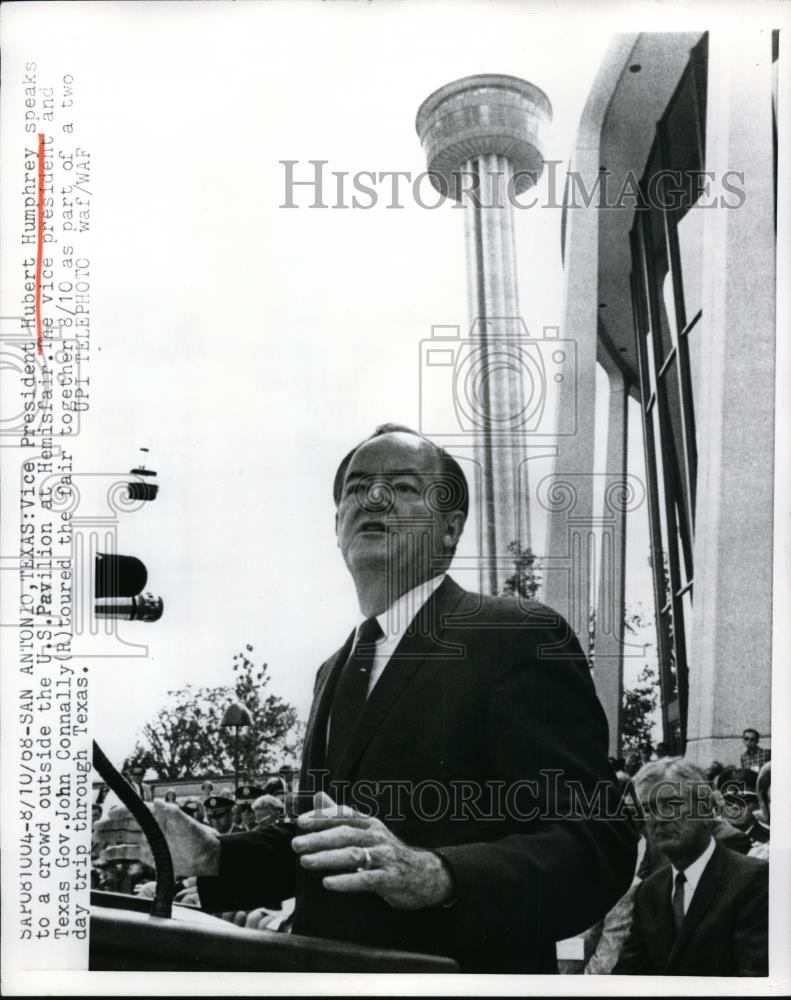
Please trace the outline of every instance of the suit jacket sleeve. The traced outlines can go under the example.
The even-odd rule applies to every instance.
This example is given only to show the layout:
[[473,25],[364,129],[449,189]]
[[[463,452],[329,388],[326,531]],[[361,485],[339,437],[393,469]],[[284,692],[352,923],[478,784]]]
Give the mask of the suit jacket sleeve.
[[[221,850],[218,875],[209,877],[201,877],[196,881],[202,908],[211,912],[217,912],[235,909],[278,908],[283,900],[295,896],[295,856],[290,846],[295,830],[278,823],[262,831],[220,836]],[[314,699],[316,694],[325,663],[318,671],[314,685]]]
[[560,627],[515,629],[500,658],[494,651],[488,684],[487,741],[490,751],[487,770],[513,790],[535,778],[535,788],[523,787],[524,794],[505,798],[510,832],[496,841],[442,847],[439,852],[452,869],[456,888],[455,916],[473,932],[499,927],[505,935],[521,927],[559,940],[581,932],[601,918],[629,888],[636,863],[636,831],[626,818],[607,819],[608,810],[617,812],[618,789],[607,759],[607,723],[593,687],[588,664],[572,631],[561,621]]
[[642,886],[638,886],[634,897],[631,924],[629,932],[618,959],[612,971],[612,975],[648,975],[655,971],[651,967],[651,963],[645,947],[641,917],[640,894]]
[[759,868],[744,890],[740,899],[733,945],[738,976],[768,976],[768,863]]
[[295,859],[291,848],[292,830],[279,824],[265,830],[225,835],[220,838],[222,844],[218,875],[198,877],[197,886],[202,908],[211,912],[231,910],[249,910],[259,907],[278,908],[283,900],[294,896]]

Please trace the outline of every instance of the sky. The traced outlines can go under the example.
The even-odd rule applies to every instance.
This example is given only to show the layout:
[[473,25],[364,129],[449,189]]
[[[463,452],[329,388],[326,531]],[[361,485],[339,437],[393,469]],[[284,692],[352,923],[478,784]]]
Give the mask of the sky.
[[[606,22],[570,4],[562,18],[528,4],[437,3],[305,4],[49,4],[37,58],[41,65],[73,74],[80,133],[92,159],[92,407],[74,444],[75,469],[92,475],[125,472],[138,463],[142,446],[161,486],[158,499],[138,512],[118,515],[117,551],[139,556],[149,568],[149,589],[164,598],[165,612],[158,624],[124,623],[118,629],[125,642],[148,645],[147,655],[95,661],[91,670],[91,718],[95,737],[117,763],[131,751],[138,731],[176,687],[232,683],[232,656],[248,642],[269,666],[272,692],[294,704],[305,719],[316,670],[359,620],[354,591],[335,544],[331,484],[339,459],[379,423],[390,421],[420,425],[420,345],[435,324],[468,325],[463,212],[448,203],[433,211],[404,196],[402,209],[387,209],[384,188],[372,209],[308,209],[309,196],[297,193],[298,208],[285,208],[285,160],[297,161],[298,177],[310,176],[309,160],[326,160],[326,171],[423,171],[426,162],[413,124],[417,108],[434,89],[465,75],[495,71],[528,79],[548,93],[554,112],[545,158],[567,162],[584,102],[612,34]],[[559,209],[543,208],[514,213],[521,310],[531,334],[563,321]],[[636,595],[651,601],[645,548],[629,549]],[[10,44],[6,58],[10,73],[25,60],[24,47]],[[543,524],[535,522],[533,548],[543,551]],[[474,554],[475,536],[470,531],[460,552]]]

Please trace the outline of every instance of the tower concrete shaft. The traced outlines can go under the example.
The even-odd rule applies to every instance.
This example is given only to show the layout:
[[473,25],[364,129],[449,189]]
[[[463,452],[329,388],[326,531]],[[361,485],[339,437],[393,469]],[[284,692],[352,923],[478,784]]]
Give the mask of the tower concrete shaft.
[[456,387],[467,396],[476,391],[481,397],[473,401],[479,417],[475,431],[475,458],[480,470],[481,542],[481,586],[487,593],[499,593],[505,578],[511,573],[508,545],[517,538],[523,548],[531,543],[524,464],[525,451],[520,433],[511,433],[513,418],[524,406],[523,368],[510,349],[520,332],[514,321],[519,315],[512,205],[503,195],[514,174],[511,161],[495,152],[468,160],[463,169],[475,183],[464,195],[468,294],[471,337],[480,340],[481,364],[476,368],[477,385]]
[[469,338],[460,350],[453,383],[454,407],[473,447],[478,469],[478,497],[480,509],[480,587],[486,592],[498,594],[514,567],[507,546],[517,540],[523,549],[530,544],[530,534],[525,434],[530,433],[529,415],[535,413],[534,395],[545,390],[533,377],[534,366],[525,363],[524,343],[529,334],[519,314],[513,211],[513,199],[535,183],[543,168],[542,133],[551,120],[551,105],[541,90],[524,80],[500,74],[467,77],[439,89],[424,102],[417,115],[417,130],[426,152],[432,184],[441,192],[464,204],[470,325]]

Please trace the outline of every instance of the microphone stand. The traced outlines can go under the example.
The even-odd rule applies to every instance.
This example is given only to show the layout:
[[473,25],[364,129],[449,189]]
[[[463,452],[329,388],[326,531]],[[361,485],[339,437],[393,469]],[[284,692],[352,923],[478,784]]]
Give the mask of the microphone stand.
[[172,858],[165,838],[152,813],[127,781],[115,768],[94,740],[92,757],[94,768],[108,786],[131,813],[142,829],[155,860],[156,872],[156,890],[149,915],[168,919],[172,916],[172,902],[176,889]]

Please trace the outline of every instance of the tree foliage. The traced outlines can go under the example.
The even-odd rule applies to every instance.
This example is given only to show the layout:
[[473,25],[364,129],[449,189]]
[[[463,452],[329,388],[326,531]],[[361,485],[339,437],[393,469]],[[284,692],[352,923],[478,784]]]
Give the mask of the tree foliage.
[[621,752],[625,755],[631,752],[637,752],[646,744],[652,744],[653,719],[658,699],[657,676],[651,665],[645,665],[639,675],[636,686],[624,691],[621,718]]
[[514,573],[505,579],[501,596],[519,597],[529,600],[537,600],[542,584],[539,560],[530,547],[522,549],[521,544],[517,539],[509,543],[508,547],[514,566]]
[[246,706],[252,717],[253,725],[239,730],[239,774],[252,779],[275,770],[283,764],[292,764],[300,753],[303,730],[294,707],[266,690],[270,680],[267,663],[257,667],[252,658],[253,647],[248,645],[233,657],[234,686],[196,687],[191,685],[169,692],[167,702],[142,729],[134,750],[124,763],[124,770],[137,766],[153,770],[160,780],[205,777],[233,772],[235,728],[221,726],[223,714],[230,703],[236,701]]
[[[659,695],[657,672],[652,664],[646,664],[641,671],[634,686],[624,690],[623,695],[621,719],[621,750],[623,754],[637,751],[646,744],[653,742],[652,735]],[[638,603],[635,607],[626,609],[624,620],[625,635],[645,639],[649,636],[653,637],[655,628],[654,617]],[[645,641],[643,645],[645,651],[652,642]]]

